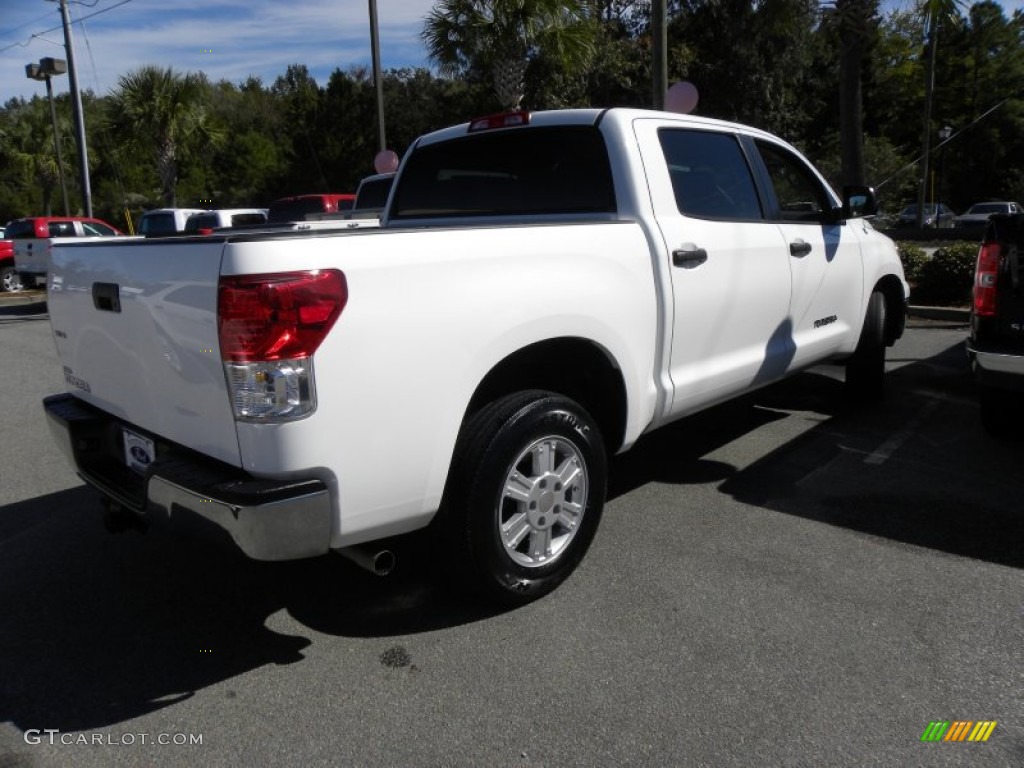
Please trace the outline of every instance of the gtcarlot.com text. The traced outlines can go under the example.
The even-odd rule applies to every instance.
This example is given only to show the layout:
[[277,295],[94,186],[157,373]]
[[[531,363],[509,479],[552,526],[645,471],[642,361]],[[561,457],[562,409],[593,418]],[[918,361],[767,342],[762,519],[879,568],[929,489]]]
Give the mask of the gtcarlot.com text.
[[194,746],[203,744],[203,735],[188,733],[162,733],[154,734],[146,732],[132,733],[67,733],[54,729],[29,729],[24,732],[24,740],[26,744],[33,745],[45,744],[70,746],[74,745],[117,746],[157,745],[162,746]]

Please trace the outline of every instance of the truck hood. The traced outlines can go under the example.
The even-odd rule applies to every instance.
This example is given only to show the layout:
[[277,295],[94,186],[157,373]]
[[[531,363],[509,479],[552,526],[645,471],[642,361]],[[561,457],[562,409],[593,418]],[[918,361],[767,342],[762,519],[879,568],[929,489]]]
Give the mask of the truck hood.
[[68,391],[135,427],[238,466],[240,462],[236,431],[219,350],[217,320],[217,290],[224,240],[207,238],[194,240],[152,241],[59,244],[54,248],[48,282],[48,308],[57,351],[62,362]]

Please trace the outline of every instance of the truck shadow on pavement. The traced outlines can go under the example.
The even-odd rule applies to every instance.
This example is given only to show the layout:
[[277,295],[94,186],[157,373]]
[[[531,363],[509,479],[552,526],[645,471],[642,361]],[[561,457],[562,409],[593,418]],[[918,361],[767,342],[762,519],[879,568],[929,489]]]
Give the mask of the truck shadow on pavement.
[[[428,631],[484,618],[493,612],[468,602],[416,568],[400,568],[388,579],[379,578],[336,556],[291,563],[257,563],[225,547],[166,534],[108,533],[102,527],[98,498],[93,490],[82,486],[0,508],[0,603],[5,607],[0,629],[0,722],[12,722],[19,730],[53,728],[65,732],[95,729],[139,717],[188,698],[196,692],[268,664],[284,665],[301,661],[312,640],[302,627],[339,635],[378,637]],[[278,615],[283,609],[302,624]]]
[[[648,436],[612,464],[611,499],[651,481],[684,485],[714,483],[719,491],[745,503],[908,545],[1024,569],[1024,515],[1020,511],[1021,486],[1019,468],[1024,460],[1024,443],[996,441],[981,429],[974,387],[961,343],[929,359],[912,361],[890,357],[890,363],[909,363],[888,373],[887,396],[881,404],[857,404],[845,399],[841,376],[810,372],[684,420]],[[743,469],[706,457],[720,447],[771,422],[785,418],[817,420],[817,424]]]
[[18,294],[0,294],[0,325],[7,325],[27,322],[48,320],[46,297],[44,292],[39,295]]

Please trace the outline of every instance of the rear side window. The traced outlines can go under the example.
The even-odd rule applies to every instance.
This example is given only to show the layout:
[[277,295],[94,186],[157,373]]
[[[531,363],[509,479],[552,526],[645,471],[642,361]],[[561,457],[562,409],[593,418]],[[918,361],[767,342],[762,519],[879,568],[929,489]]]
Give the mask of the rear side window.
[[395,193],[391,214],[393,219],[431,217],[482,216],[521,214],[609,213],[617,210],[607,150],[600,132],[592,126],[565,126],[553,128],[531,128],[474,135],[419,148],[409,158]]
[[393,176],[363,181],[358,190],[355,209],[384,209],[394,178]]
[[732,134],[686,129],[665,128],[659,131],[659,138],[669,171],[678,209],[683,215],[720,220],[755,221],[764,218],[752,173],[736,137]]
[[48,231],[49,237],[73,237],[77,234],[74,227],[74,223],[70,221],[52,221],[48,223]]

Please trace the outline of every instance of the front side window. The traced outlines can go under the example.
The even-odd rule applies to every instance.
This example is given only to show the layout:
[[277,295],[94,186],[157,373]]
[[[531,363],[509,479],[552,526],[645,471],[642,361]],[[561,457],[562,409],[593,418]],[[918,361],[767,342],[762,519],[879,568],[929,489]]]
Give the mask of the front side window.
[[749,166],[736,137],[732,134],[688,129],[666,129],[659,130],[659,138],[669,171],[678,209],[684,215],[710,219],[740,221],[757,221],[763,218],[761,205]]
[[795,155],[784,148],[766,141],[757,141],[756,145],[764,163],[776,195],[778,207],[777,215],[779,219],[786,221],[801,221],[820,222],[825,214],[830,214],[832,209],[832,200],[819,180],[809,167]]
[[542,214],[607,213],[617,211],[609,159],[603,138],[593,126],[563,126],[547,128],[522,128],[467,136],[418,148],[410,157],[395,190],[391,214],[393,219],[431,217],[478,216]]
[[112,228],[98,222],[82,222],[84,231],[87,236],[116,236],[118,233]]

